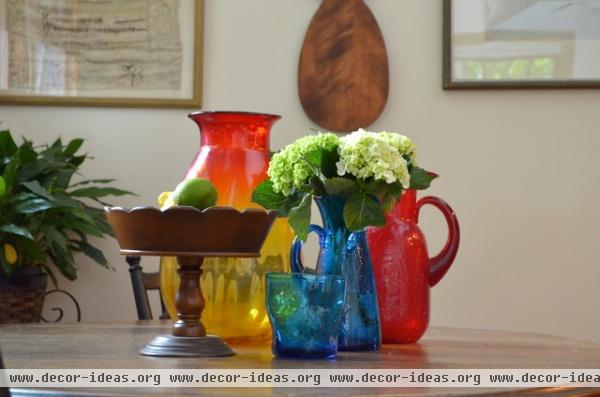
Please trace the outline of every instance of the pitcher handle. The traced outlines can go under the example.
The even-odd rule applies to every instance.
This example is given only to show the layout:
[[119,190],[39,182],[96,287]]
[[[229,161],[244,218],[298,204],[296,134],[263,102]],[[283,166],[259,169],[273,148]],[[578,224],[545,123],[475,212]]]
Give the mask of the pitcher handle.
[[[303,244],[302,240],[301,240],[296,236],[292,244],[290,252],[290,256],[291,268],[292,272],[296,273],[300,273],[304,272],[305,268],[302,262],[301,251]],[[318,234],[320,242],[320,244],[325,235],[324,229],[320,226],[312,224],[309,227],[309,233],[314,232]]]
[[452,264],[456,256],[458,250],[460,239],[460,230],[458,220],[452,208],[443,200],[437,197],[431,196],[420,198],[417,203],[417,222],[419,216],[420,210],[423,205],[428,204],[432,205],[442,212],[448,225],[449,233],[446,243],[440,252],[436,256],[429,258],[429,284],[433,287],[442,279]]

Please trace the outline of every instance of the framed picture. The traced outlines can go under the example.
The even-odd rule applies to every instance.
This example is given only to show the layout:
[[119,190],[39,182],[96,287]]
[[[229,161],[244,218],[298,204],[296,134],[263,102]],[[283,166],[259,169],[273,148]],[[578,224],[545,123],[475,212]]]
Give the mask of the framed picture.
[[444,36],[443,85],[445,89],[531,88],[600,88],[600,0],[443,0]]
[[162,107],[200,107],[202,87],[203,0],[103,0],[99,1],[81,0],[0,0],[0,104],[29,105]]

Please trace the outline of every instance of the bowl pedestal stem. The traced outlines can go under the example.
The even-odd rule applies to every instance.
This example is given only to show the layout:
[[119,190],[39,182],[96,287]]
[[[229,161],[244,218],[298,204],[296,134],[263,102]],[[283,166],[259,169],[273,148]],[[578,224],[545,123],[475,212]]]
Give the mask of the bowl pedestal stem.
[[202,273],[203,256],[188,256],[182,255],[177,257],[179,268],[180,284],[176,298],[177,320],[174,324],[170,335],[158,335],[141,350],[140,354],[150,356],[195,357],[216,357],[231,356],[235,354],[226,343],[216,336],[207,334],[204,326],[200,321],[202,311],[204,307],[204,299],[199,280]]

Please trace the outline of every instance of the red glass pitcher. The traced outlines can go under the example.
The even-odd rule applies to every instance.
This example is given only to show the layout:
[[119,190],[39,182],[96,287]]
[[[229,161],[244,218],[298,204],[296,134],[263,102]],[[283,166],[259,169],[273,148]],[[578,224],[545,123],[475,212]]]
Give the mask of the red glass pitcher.
[[[386,214],[386,226],[379,228],[369,228],[367,233],[369,246],[374,268],[378,298],[383,343],[412,343],[419,340],[427,328],[429,322],[430,288],[436,285],[446,273],[456,257],[459,245],[460,233],[458,221],[452,208],[443,200],[432,196],[424,197],[416,201],[416,190],[406,190],[390,214]],[[419,210],[426,204],[430,204],[439,209],[445,217],[449,230],[449,236],[440,253],[433,257],[429,257],[425,238],[418,225]]]

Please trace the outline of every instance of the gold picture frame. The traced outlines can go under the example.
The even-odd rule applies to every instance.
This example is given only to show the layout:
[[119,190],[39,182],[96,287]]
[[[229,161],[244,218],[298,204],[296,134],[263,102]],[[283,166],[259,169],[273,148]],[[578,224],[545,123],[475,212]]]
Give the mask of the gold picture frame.
[[203,44],[204,0],[111,0],[95,3],[77,0],[54,2],[50,0],[0,0],[0,105],[30,105],[169,108],[198,108],[202,105]]

